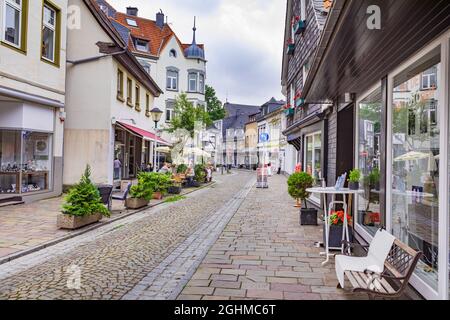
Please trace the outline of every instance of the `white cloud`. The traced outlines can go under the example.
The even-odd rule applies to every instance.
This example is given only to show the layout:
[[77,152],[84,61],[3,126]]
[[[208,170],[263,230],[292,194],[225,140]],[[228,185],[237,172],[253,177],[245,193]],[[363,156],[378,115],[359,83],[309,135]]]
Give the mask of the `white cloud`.
[[207,82],[215,88],[220,98],[225,101],[227,91],[230,102],[261,105],[273,96],[282,99],[280,84],[286,0],[150,0],[109,0],[110,4],[120,11],[124,12],[127,6],[135,6],[139,8],[139,16],[154,19],[156,13],[160,8],[167,15],[172,27],[183,42],[189,43],[192,39],[193,15],[197,16],[197,42],[205,44],[208,67]]

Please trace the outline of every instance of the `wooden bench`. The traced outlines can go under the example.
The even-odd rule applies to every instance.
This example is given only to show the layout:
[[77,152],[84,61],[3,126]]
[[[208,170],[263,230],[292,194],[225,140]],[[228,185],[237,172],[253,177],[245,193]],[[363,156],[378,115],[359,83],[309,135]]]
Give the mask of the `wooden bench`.
[[[366,270],[365,272],[345,271],[345,275],[353,287],[351,290],[343,289],[355,293],[359,292],[368,293],[370,300],[376,297],[397,298],[403,294],[422,254],[420,251],[416,251],[397,239],[396,238],[384,264],[384,271],[380,274]],[[349,252],[349,248],[359,247],[365,248],[369,247],[356,244],[343,241],[345,252]],[[340,283],[337,287],[340,288]]]

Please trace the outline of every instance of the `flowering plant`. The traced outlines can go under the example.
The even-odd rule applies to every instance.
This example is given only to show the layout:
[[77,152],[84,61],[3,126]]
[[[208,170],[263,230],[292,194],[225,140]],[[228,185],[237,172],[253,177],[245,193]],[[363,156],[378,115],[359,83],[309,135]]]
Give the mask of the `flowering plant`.
[[[333,211],[331,215],[329,219],[330,219],[330,224],[336,226],[343,226],[344,222],[344,211]],[[347,220],[349,225],[350,224],[352,223],[352,219],[351,215],[347,215]]]
[[290,37],[287,41],[287,45],[289,45],[294,44],[294,40],[291,38]]
[[301,98],[302,94],[302,93],[300,90],[296,92],[295,98],[296,100]]
[[286,110],[291,108],[291,103],[290,105],[289,103],[285,105],[284,108]]

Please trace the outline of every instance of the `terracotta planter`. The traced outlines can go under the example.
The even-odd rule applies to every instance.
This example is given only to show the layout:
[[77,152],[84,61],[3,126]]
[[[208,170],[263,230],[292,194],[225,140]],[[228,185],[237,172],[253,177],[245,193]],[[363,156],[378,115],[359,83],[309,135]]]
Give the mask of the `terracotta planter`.
[[149,201],[144,199],[133,198],[129,198],[125,200],[125,205],[127,209],[139,209],[144,207],[148,205],[149,203]]
[[60,229],[66,229],[73,230],[98,222],[103,218],[102,214],[98,213],[87,216],[75,216],[61,213],[57,217],[57,227]]
[[162,200],[163,196],[161,192],[154,192],[153,195],[153,199],[158,200]]

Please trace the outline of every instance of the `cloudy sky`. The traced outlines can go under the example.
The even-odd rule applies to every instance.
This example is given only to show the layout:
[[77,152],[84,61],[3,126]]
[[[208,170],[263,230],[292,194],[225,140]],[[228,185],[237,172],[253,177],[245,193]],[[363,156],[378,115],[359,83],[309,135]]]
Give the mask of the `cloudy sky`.
[[215,88],[220,98],[224,103],[228,94],[228,102],[247,104],[261,105],[273,96],[278,99],[282,99],[281,88],[281,70],[286,0],[108,0],[118,11],[125,12],[126,6],[135,6],[139,8],[139,16],[155,20],[155,13],[161,9],[167,15],[171,26],[183,42],[190,43],[192,39],[193,16],[197,16],[197,42],[205,44],[208,67],[207,82]]

